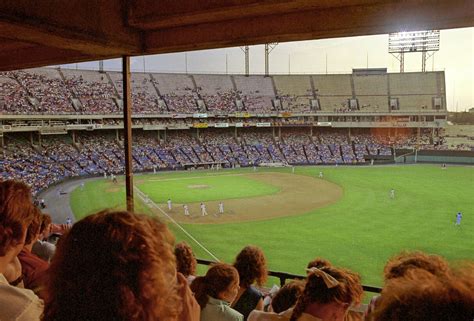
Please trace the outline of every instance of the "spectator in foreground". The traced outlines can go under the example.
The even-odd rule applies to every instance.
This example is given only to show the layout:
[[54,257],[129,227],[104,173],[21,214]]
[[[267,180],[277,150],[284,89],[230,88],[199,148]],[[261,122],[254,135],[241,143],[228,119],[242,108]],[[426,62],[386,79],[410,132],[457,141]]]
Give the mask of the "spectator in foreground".
[[190,285],[195,278],[197,262],[191,247],[185,242],[181,242],[176,244],[174,252],[176,259],[177,267],[177,271],[185,276]]
[[145,215],[138,215],[128,212],[113,212],[103,211],[87,217],[73,225],[70,231],[64,235],[59,243],[55,257],[51,265],[51,273],[47,288],[47,296],[43,321],[97,321],[101,320],[154,321],[197,321],[199,317],[199,307],[194,299],[185,279],[181,274],[177,275],[175,259],[173,252],[173,236],[162,222]]
[[296,303],[299,297],[303,292],[305,286],[305,282],[301,280],[293,280],[283,286],[275,295],[272,300],[271,304],[271,308],[274,312],[265,312],[257,310],[253,310],[248,317],[248,321],[279,321],[277,320],[286,321],[291,317],[293,311],[293,307]]
[[290,321],[312,321],[310,320],[318,321],[322,320],[343,321],[351,305],[359,304],[363,295],[363,290],[360,282],[360,278],[357,274],[345,269],[333,267],[324,267],[320,269],[316,268],[312,268],[308,276],[304,291],[299,297],[292,314]]
[[208,271],[205,276],[196,278],[192,283],[191,287],[201,308],[201,321],[243,321],[243,315],[230,307],[230,303],[235,299],[239,288],[239,276],[237,270],[231,265],[223,263],[219,263],[211,267]]
[[[448,262],[440,256],[427,254],[417,251],[412,252],[403,252],[389,259],[384,268],[384,282],[385,284],[392,280],[403,277],[412,270],[416,270],[418,269],[423,270],[440,278],[448,276],[451,272]],[[375,309],[381,297],[380,294],[372,298],[367,309],[366,316],[369,316],[371,312]]]
[[26,236],[27,229],[34,217],[34,206],[31,199],[31,193],[29,187],[20,182],[10,180],[8,181],[0,182],[0,306],[1,320],[35,321],[40,319],[43,309],[43,303],[32,291],[11,285],[6,279],[4,275],[9,264],[14,264],[18,254],[23,248]]
[[460,272],[447,276],[441,277],[422,269],[412,269],[406,273],[403,277],[392,279],[385,285],[380,299],[376,309],[369,320],[378,321],[400,321],[404,320],[417,321],[422,321],[426,320],[435,321],[472,321],[474,317],[474,266],[471,266]]
[[233,265],[239,273],[240,283],[239,291],[235,300],[231,307],[243,314],[245,321],[252,310],[263,310],[263,295],[253,284],[255,283],[260,286],[263,286],[266,281],[268,272],[267,273],[266,261],[265,257],[261,249],[255,246],[246,246],[237,256]]
[[34,218],[28,227],[24,247],[18,255],[18,258],[21,264],[24,283],[25,288],[33,290],[39,297],[44,299],[44,287],[46,280],[46,274],[49,267],[48,263],[32,253],[33,244],[38,240],[41,223],[41,213],[39,209],[35,207],[34,210]]
[[52,226],[52,222],[51,217],[47,214],[42,214],[41,218],[40,235],[37,241],[33,245],[32,249],[32,253],[36,255],[45,261],[49,263],[54,255],[56,248],[55,244],[48,242],[47,240],[50,235],[50,233]]

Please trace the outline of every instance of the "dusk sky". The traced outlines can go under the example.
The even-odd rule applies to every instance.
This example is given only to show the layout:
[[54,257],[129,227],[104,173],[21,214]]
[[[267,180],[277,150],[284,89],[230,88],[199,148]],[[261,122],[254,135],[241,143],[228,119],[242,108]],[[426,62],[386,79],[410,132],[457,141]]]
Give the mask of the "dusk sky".
[[[388,35],[367,36],[281,43],[274,48],[270,55],[270,74],[307,74],[326,73],[326,67],[328,73],[351,73],[353,68],[387,68],[389,72],[399,72],[399,62],[393,56],[388,53]],[[427,71],[437,71],[444,70],[446,75],[447,105],[449,111],[461,111],[474,107],[474,28],[441,30],[440,41],[440,50],[434,54],[434,59],[430,58],[427,63]],[[184,53],[166,54],[132,58],[132,71],[163,72],[175,72],[202,73],[226,73],[226,61],[228,74],[244,73],[244,55],[240,48],[224,48],[226,49],[204,50]],[[250,46],[250,74],[264,74],[264,45]],[[421,53],[405,54],[405,71],[421,71]],[[104,70],[121,70],[121,59],[104,61]],[[98,69],[98,62],[77,64],[78,69]],[[71,64],[62,67],[76,68],[76,64]],[[185,63],[187,59],[187,69]]]

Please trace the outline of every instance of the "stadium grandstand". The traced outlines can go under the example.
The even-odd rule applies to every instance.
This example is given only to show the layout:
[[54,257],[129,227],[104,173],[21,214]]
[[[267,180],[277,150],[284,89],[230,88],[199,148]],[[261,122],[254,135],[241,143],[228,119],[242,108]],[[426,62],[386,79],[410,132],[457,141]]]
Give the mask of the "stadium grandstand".
[[[273,163],[294,165],[315,164],[363,164],[369,162],[393,162],[397,149],[417,148],[427,150],[440,150],[449,148],[444,143],[443,133],[446,117],[444,72],[390,74],[384,69],[370,70],[355,70],[353,74],[339,75],[310,75],[262,76],[132,73],[133,170],[137,172],[174,169],[224,167],[241,167]],[[121,73],[47,68],[38,68],[0,73],[0,143],[3,155],[1,176],[5,178],[21,178],[39,190],[70,177],[123,173],[123,94]]]

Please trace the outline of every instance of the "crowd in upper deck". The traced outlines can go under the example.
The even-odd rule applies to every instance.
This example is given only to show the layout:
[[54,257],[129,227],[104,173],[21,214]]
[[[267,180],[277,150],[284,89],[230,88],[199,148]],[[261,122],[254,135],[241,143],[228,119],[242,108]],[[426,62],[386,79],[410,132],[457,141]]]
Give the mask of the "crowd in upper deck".
[[[368,82],[360,90],[360,105],[354,97],[349,85],[352,75],[341,75],[344,84],[327,79],[320,75],[315,78],[318,83],[310,87],[310,76],[276,76],[272,77],[227,75],[190,75],[141,73],[132,75],[131,84],[133,113],[141,115],[154,114],[186,114],[203,113],[230,114],[236,112],[247,112],[260,114],[280,112],[304,113],[321,111],[335,113],[360,112],[389,112],[387,87],[385,78],[374,80],[366,77],[356,82]],[[43,68],[4,72],[0,73],[0,113],[12,114],[120,114],[123,107],[123,98],[122,77],[120,73],[79,70]],[[437,92],[437,88],[430,88],[431,82],[424,84],[419,80],[419,90],[406,89],[403,81],[396,82],[400,87],[392,88],[402,99],[402,104],[398,109],[410,111],[426,111],[433,97],[428,93]],[[371,85],[373,81],[386,91],[375,90]],[[409,77],[416,84],[416,75],[396,76]]]

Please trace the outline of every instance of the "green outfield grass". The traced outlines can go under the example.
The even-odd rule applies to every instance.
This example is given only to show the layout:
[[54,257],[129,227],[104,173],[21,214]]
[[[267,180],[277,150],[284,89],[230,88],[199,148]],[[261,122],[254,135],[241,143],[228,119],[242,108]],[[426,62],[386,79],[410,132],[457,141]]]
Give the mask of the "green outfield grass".
[[[297,167],[295,175],[307,175],[316,177],[321,169],[324,173],[324,178],[343,187],[344,195],[338,203],[302,215],[261,221],[211,225],[185,224],[184,228],[221,260],[231,262],[239,250],[248,243],[260,246],[266,254],[270,269],[303,274],[306,263],[317,255],[331,260],[334,264],[344,266],[361,273],[364,284],[381,285],[383,266],[389,257],[403,250],[420,250],[445,256],[450,260],[474,259],[474,196],[474,167],[450,167],[443,171],[440,166],[418,165],[414,166],[371,167]],[[72,208],[78,217],[102,208],[123,206],[123,190],[106,193],[101,192],[113,187],[111,183],[100,180],[87,183],[83,191],[77,189],[72,195]],[[276,192],[267,186],[255,188],[255,194],[214,194],[229,185],[225,193],[233,189],[237,192],[235,178],[239,176],[206,177],[220,185],[217,189],[210,188],[201,190],[209,200],[230,197],[246,197]],[[170,226],[178,240],[185,240],[192,245],[199,258],[210,259],[209,255],[192,241],[174,225]],[[183,190],[182,200],[189,201],[196,191],[185,191],[192,180],[168,181],[173,182],[176,193]],[[185,173],[181,172],[143,177],[175,178],[188,178],[194,176],[203,176],[206,172]],[[145,190],[149,184],[169,188],[168,182],[142,182],[140,189]],[[464,215],[461,228],[454,227],[455,215],[460,210]],[[252,172],[245,170],[222,171],[221,174]],[[389,191],[393,187],[397,193],[395,199],[389,198]],[[168,193],[160,194],[158,189],[158,198],[162,201],[168,198]],[[289,168],[266,170],[291,173]],[[243,185],[256,182],[243,177]],[[138,203],[138,210],[146,210]],[[198,179],[200,185],[205,180]]]

